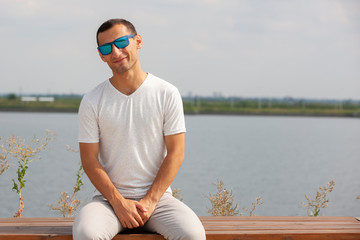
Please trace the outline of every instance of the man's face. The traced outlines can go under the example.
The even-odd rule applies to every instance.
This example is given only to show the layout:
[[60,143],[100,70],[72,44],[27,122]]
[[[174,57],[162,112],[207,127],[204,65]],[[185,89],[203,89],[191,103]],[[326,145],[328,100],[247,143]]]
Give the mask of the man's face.
[[[99,54],[102,60],[107,63],[114,73],[120,74],[126,72],[133,68],[135,64],[137,64],[139,60],[138,51],[142,46],[142,40],[140,35],[138,35],[133,38],[129,38],[129,44],[126,48],[118,49],[116,46],[112,45],[112,52],[107,55],[102,55],[99,51]],[[106,43],[112,42],[117,39],[124,36],[133,34],[123,25],[117,24],[108,30],[99,34],[98,36],[99,46],[100,46]]]

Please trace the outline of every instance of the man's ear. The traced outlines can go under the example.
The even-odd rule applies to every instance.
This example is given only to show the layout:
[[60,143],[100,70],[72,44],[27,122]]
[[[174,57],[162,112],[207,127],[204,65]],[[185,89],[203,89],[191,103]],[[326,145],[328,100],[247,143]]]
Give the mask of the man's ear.
[[135,36],[135,38],[137,49],[141,49],[143,45],[143,41],[141,35],[139,34]]

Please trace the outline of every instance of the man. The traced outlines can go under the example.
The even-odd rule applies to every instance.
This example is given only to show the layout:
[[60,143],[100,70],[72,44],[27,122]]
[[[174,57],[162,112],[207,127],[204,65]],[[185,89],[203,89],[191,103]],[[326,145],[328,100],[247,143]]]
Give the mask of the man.
[[126,229],[138,228],[159,233],[167,239],[205,239],[205,233],[202,225],[195,213],[184,204],[172,196],[170,186],[179,169],[184,157],[184,139],[185,127],[181,96],[178,91],[173,85],[142,70],[139,61],[139,51],[143,44],[141,36],[137,34],[133,24],[123,19],[111,19],[102,24],[98,30],[97,35],[98,51],[101,59],[106,62],[112,71],[113,76],[99,85],[83,97],[79,110],[79,134],[80,154],[84,170],[97,190],[93,200],[84,207],[77,216],[73,228],[73,236],[75,240],[94,239],[111,239],[118,233]]

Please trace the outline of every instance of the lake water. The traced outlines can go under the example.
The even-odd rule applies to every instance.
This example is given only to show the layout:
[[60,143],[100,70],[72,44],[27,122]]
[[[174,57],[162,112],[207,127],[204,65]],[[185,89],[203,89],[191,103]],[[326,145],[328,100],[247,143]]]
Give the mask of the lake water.
[[[206,197],[210,193],[215,193],[216,188],[211,184],[218,179],[224,180],[225,187],[233,191],[235,200],[241,208],[250,206],[257,196],[261,196],[264,204],[256,209],[256,215],[271,216],[285,215],[292,216],[307,214],[301,206],[305,193],[313,198],[319,186],[325,186],[332,178],[335,182],[334,191],[328,195],[330,199],[329,207],[321,211],[323,215],[346,216],[360,216],[360,200],[355,198],[360,195],[360,119],[348,118],[277,117],[247,116],[192,116],[186,115],[187,128],[185,160],[172,186],[180,189],[185,202],[199,215],[207,215],[207,208],[210,204]],[[50,143],[50,148],[41,153],[41,159],[32,162],[26,176],[27,184],[23,193],[25,205],[24,217],[46,217],[61,216],[56,212],[50,211],[48,205],[57,203],[61,191],[71,192],[75,182],[79,159],[78,154],[66,150],[65,144],[77,148],[77,115],[72,113],[14,113],[0,112],[0,136],[6,138],[12,134],[20,136],[30,141],[34,135],[42,137],[47,129],[57,133],[56,140]],[[0,217],[12,217],[17,207],[17,194],[11,190],[12,186],[11,179],[15,177],[16,168],[13,166],[0,177]],[[84,201],[91,198],[94,189],[87,178],[78,198]]]

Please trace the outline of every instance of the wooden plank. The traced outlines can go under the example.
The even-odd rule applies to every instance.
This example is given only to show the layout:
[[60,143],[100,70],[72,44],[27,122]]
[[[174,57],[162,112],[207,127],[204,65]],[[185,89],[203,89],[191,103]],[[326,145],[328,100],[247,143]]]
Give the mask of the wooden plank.
[[[296,234],[298,235],[290,234],[284,234],[280,235],[268,234],[246,235],[231,234],[221,235],[215,235],[207,236],[207,240],[260,240],[335,240],[359,240],[359,235],[344,234],[340,233],[330,235],[316,234]],[[16,236],[2,236],[1,240],[72,240],[72,236],[33,236],[35,237],[27,236]],[[112,240],[164,240],[164,238],[160,236],[153,235],[149,236],[139,235],[134,236],[130,235],[124,236],[118,235]]]
[[274,229],[272,228],[279,229],[351,229],[355,228],[355,229],[359,228],[359,225],[353,224],[345,224],[329,226],[324,224],[325,225],[306,225],[302,224],[282,225],[271,224],[267,225],[222,225],[204,226],[206,230],[219,229],[229,229],[233,228],[240,229]]
[[[331,223],[337,224],[342,222],[351,223],[360,223],[353,217],[333,217],[329,218],[313,217],[300,218],[294,217],[292,219],[288,217],[278,217],[274,219],[273,217],[269,218],[270,217],[260,217],[262,218],[256,217],[246,218],[230,217],[226,218],[222,217],[200,217],[200,219],[203,223],[208,224],[214,223],[217,224],[225,223],[226,224],[234,222],[235,223],[240,224],[244,222],[247,223],[253,223],[251,222],[257,223],[278,222],[280,225],[282,221],[283,222],[290,224],[293,222],[298,223],[296,222],[312,223],[325,222],[328,224],[333,224]],[[0,218],[0,224],[14,223],[15,224],[36,224],[34,225],[43,224],[48,224],[55,223],[58,225],[65,225],[72,224],[74,218],[59,218],[61,219],[55,218],[30,218],[32,219],[26,218],[19,219],[7,218]]]
[[[257,240],[267,239],[268,240],[295,240],[312,239],[316,240],[339,239],[360,240],[360,222],[353,217],[256,217],[208,217],[199,217],[205,227],[208,240],[246,239]],[[0,240],[37,240],[58,239],[71,240],[73,218],[28,218],[16,219],[12,218],[4,219],[0,219]],[[119,234],[113,239],[118,240],[135,240],[139,239],[164,240],[162,236],[156,234],[140,233],[137,230]]]
[[73,240],[72,236],[52,236],[54,235],[42,236],[36,235],[36,236],[18,235],[0,235],[1,236],[1,240]]
[[228,234],[226,235],[215,235],[207,236],[207,240],[262,240],[359,240],[359,235],[339,234],[332,235],[314,234],[296,234],[298,235],[290,234],[285,234],[279,235],[269,234],[247,235]]
[[269,221],[274,222],[280,221],[287,222],[297,222],[301,221],[310,222],[337,222],[341,221],[352,222],[356,222],[356,219],[354,217],[342,216],[330,217],[332,216],[320,216],[316,217],[300,216],[249,216],[251,217],[245,216],[215,216],[217,217],[209,216],[202,216],[198,218],[202,221],[210,222],[213,221],[218,222],[223,221],[250,222],[248,221],[265,222]]
[[[46,235],[41,236],[37,235],[36,236],[16,235],[8,235],[10,236],[3,235],[5,236],[1,235],[1,240],[73,240],[71,235],[66,236]],[[113,238],[113,240],[165,240],[162,236],[153,234],[140,234],[120,235],[120,234]]]
[[3,222],[73,222],[74,220],[74,218],[53,217],[52,217],[47,217],[43,218],[0,218],[0,223]]
[[225,221],[219,222],[210,222],[202,221],[203,225],[206,226],[229,226],[233,225],[242,226],[266,226],[273,225],[280,226],[287,225],[291,226],[295,225],[316,226],[324,225],[329,226],[347,225],[351,225],[358,226],[360,222],[329,222],[279,222],[255,222],[257,221],[241,222],[232,221],[226,222]]
[[[72,240],[72,235],[54,234],[15,234],[7,235],[9,234],[4,234],[0,232],[0,239],[3,240],[36,240],[55,239]],[[119,234],[112,239],[115,240],[130,240],[134,239],[151,240],[165,240],[163,236],[157,234],[141,233],[135,234],[131,234],[127,233],[129,234]]]

